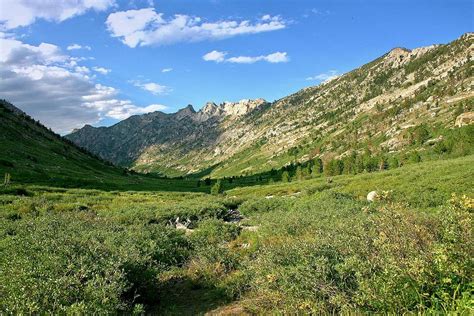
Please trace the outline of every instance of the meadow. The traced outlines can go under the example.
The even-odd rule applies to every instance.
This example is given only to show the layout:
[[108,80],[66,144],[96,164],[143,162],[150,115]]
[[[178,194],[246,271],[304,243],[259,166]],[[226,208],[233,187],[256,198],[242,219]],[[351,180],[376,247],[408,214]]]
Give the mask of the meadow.
[[[131,313],[188,314],[221,313],[262,314],[271,312],[296,313],[374,312],[385,313],[427,312],[432,313],[473,313],[473,264],[474,242],[472,234],[474,155],[455,159],[424,162],[387,171],[330,177],[319,176],[309,180],[231,188],[223,187],[224,193],[213,195],[196,192],[131,191],[63,188],[37,185],[9,185],[0,190],[0,312],[5,313]],[[379,192],[378,200],[369,204],[364,196],[373,189]]]

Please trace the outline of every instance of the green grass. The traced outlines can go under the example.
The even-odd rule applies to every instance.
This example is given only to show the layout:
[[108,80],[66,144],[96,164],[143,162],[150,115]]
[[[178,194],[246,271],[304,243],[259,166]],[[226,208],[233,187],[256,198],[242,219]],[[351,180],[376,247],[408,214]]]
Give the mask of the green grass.
[[[144,311],[163,314],[202,314],[209,311],[258,313],[324,313],[357,312],[365,313],[448,312],[468,313],[472,306],[472,231],[474,155],[450,160],[423,162],[388,171],[328,178],[323,177],[287,183],[233,188],[220,195],[191,192],[174,192],[59,188],[37,185],[11,185],[0,190],[0,311],[4,313],[140,313]],[[375,203],[368,203],[364,197],[371,190],[391,190]],[[228,223],[228,210],[239,209],[245,218],[240,223]],[[178,218],[183,222],[189,219],[191,232],[173,228],[170,224]]]
[[379,172],[368,173],[353,175],[345,175],[330,177],[321,176],[317,178],[303,181],[295,181],[288,183],[276,183],[272,185],[257,185],[249,187],[237,188],[227,191],[227,195],[243,197],[275,195],[280,196],[293,194],[298,192],[309,193],[326,190],[348,193],[358,199],[365,199],[367,193],[374,190],[381,191],[393,191],[393,196],[399,201],[407,202],[416,207],[434,207],[443,204],[453,192],[472,194],[474,185],[474,155],[454,159],[430,161],[423,163],[407,165],[401,168]]

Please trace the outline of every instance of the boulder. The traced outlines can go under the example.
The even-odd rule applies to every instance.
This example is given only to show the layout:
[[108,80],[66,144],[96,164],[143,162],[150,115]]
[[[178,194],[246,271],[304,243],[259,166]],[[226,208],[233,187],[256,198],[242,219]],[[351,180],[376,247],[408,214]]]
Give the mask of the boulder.
[[372,191],[368,193],[367,197],[367,201],[372,202],[376,200],[378,196],[377,192],[376,191]]
[[466,112],[461,114],[456,118],[455,125],[456,127],[460,127],[466,125],[473,124],[474,122],[474,112]]

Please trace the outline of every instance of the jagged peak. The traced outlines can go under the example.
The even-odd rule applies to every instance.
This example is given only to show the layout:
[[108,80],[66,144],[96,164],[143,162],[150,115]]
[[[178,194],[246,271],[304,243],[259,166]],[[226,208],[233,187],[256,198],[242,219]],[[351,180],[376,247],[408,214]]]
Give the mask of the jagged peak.
[[407,48],[403,47],[394,47],[394,48],[390,50],[389,54],[392,53],[392,54],[407,53],[411,52],[411,50]]
[[191,104],[188,104],[187,106],[177,111],[174,115],[179,119],[185,117],[192,117],[196,112]]
[[178,111],[177,113],[181,112],[185,112],[189,111],[193,113],[197,113],[196,112],[192,104],[188,104],[187,106],[179,110]]
[[459,39],[470,39],[474,37],[474,32],[468,32],[464,33],[463,35],[461,35]]
[[385,57],[386,60],[392,62],[400,62],[411,53],[411,50],[403,47],[395,47],[388,52]]

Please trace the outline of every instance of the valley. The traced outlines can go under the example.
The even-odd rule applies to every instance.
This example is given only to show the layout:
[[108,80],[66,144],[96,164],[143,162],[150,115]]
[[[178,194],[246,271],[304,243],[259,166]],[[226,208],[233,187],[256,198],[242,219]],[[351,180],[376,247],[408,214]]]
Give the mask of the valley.
[[[67,77],[65,69],[74,69],[73,80],[87,80],[87,94],[79,96],[81,115],[93,114],[89,122],[115,122],[98,128],[88,124],[62,136],[22,110],[24,105],[0,99],[0,315],[26,314],[109,315],[229,315],[423,314],[473,315],[474,246],[473,225],[474,203],[474,34],[469,32],[448,43],[410,49],[398,47],[364,65],[338,76],[334,70],[319,83],[272,102],[261,98],[219,103],[209,102],[197,111],[191,104],[173,113],[163,113],[159,103],[141,107],[119,98],[118,89],[90,83],[113,70],[105,68],[82,68],[76,64],[94,58],[58,56],[53,44],[23,45],[10,41],[21,68],[15,68],[8,75],[26,73],[35,81],[47,81],[52,76]],[[130,50],[151,44],[143,38],[152,29],[178,24],[191,29],[211,29],[216,25],[201,20],[177,14],[169,23],[151,8],[118,13],[107,21],[107,29]],[[276,64],[290,61],[286,53],[233,57],[228,52],[213,50],[202,57],[201,63],[214,62],[216,67],[259,63]],[[218,30],[281,27],[281,17],[263,16],[255,27],[249,21],[227,22]],[[172,89],[140,79],[126,81],[134,87],[164,97]],[[74,103],[75,98],[62,97],[57,83],[51,94],[57,111],[64,100]],[[37,65],[32,73],[22,65],[42,58],[45,65]],[[95,48],[73,44],[67,50],[93,52]],[[169,67],[152,70],[164,76],[175,70]],[[142,23],[144,30],[129,33],[125,31]],[[34,58],[22,57],[28,49],[39,55]],[[62,112],[52,121],[63,127]],[[113,26],[125,16],[126,27]],[[0,66],[8,59],[0,53]],[[159,37],[168,34],[155,32],[153,36]],[[139,19],[134,14],[147,14]]]
[[[186,192],[136,191],[108,191],[83,189],[68,189],[34,185],[8,186],[0,191],[0,226],[3,232],[0,250],[9,256],[0,256],[0,287],[3,311],[29,313],[44,311],[84,313],[122,311],[127,313],[188,314],[256,314],[278,312],[321,313],[351,311],[421,312],[454,311],[463,313],[469,310],[469,281],[472,276],[472,187],[474,155],[460,158],[426,162],[387,171],[355,175],[335,176],[329,183],[327,177],[321,175],[311,179],[230,189],[223,195]],[[367,202],[364,195],[373,190],[379,192],[376,202]],[[235,209],[240,213],[237,222],[230,219]]]

